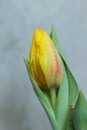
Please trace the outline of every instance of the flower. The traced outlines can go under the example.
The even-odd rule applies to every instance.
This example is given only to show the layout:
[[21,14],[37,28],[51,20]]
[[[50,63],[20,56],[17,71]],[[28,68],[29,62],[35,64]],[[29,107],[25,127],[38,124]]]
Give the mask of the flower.
[[35,32],[33,37],[32,44],[30,51],[30,67],[31,73],[34,79],[37,83],[39,86],[40,87],[46,89],[44,88],[49,88],[58,87],[60,84],[62,80],[62,69],[61,60],[59,55],[57,51],[56,50],[56,49],[52,40],[47,33],[40,28],[37,28]]

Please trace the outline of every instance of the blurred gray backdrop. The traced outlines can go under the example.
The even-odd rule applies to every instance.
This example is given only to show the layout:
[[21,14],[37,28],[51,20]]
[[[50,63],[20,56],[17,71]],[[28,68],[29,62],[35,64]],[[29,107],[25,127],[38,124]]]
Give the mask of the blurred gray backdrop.
[[23,60],[23,56],[28,57],[29,53],[30,46],[34,30],[38,27],[42,27],[44,29],[48,32],[50,32],[51,26],[54,23],[59,41],[65,53],[67,60],[72,71],[80,87],[84,92],[84,93],[87,98],[87,0],[30,0],[0,0],[0,130],[52,130],[47,117],[32,88],[32,86],[28,77]]

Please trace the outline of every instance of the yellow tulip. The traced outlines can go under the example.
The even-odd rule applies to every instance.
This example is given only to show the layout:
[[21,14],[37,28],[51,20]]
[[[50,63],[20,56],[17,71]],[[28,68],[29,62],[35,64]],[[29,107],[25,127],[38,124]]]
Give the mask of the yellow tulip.
[[30,51],[30,67],[31,73],[34,79],[41,88],[47,88],[58,87],[60,85],[62,78],[62,67],[60,57],[53,43],[53,42],[47,33],[40,28],[37,28],[35,32],[33,37],[32,44]]

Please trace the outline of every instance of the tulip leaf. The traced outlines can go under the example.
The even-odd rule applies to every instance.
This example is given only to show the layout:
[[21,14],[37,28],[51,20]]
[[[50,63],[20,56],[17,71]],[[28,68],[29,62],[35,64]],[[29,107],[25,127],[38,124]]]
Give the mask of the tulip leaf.
[[69,102],[71,103],[69,103],[71,107],[74,107],[75,106],[78,99],[79,91],[78,86],[72,74],[67,65],[66,66],[65,64],[67,73],[69,85]]
[[52,39],[55,46],[58,51],[59,54],[60,52],[60,54],[66,62],[66,59],[62,49],[58,41],[55,30],[54,26],[53,25],[51,31],[50,35],[51,39]]
[[31,74],[30,69],[29,60],[28,62],[27,58],[24,58],[24,60],[28,74],[33,86],[35,92],[38,98],[45,110],[47,114],[52,126],[55,130],[59,130],[58,125],[58,123],[56,122],[54,113],[50,103],[46,95],[45,96],[45,92],[44,94],[43,92],[39,87],[33,78]]
[[59,43],[57,39],[54,27],[53,26],[51,32],[50,37],[51,37],[58,52],[61,58],[62,62],[63,74],[63,78],[59,91],[57,101],[56,116],[58,123],[59,121],[59,125],[61,129],[62,130],[63,130],[68,127],[69,127],[68,122],[70,122],[71,121],[72,123],[72,115],[73,111],[72,113],[74,107],[75,107],[78,97],[78,92],[79,94],[78,87],[78,86],[75,80],[75,79],[72,74],[67,64],[67,62],[65,56]]
[[75,108],[73,119],[74,124],[75,128],[75,130],[87,130],[87,103],[85,98],[82,92],[83,91],[80,91],[78,100],[77,104]]
[[62,60],[63,60],[67,73],[69,85],[69,89],[70,95],[69,100],[70,98],[70,103],[71,105],[75,105],[76,102],[78,98],[78,92],[79,94],[78,87],[78,86],[75,79],[70,70],[67,64],[67,62],[65,56],[61,47],[57,39],[57,36],[56,35],[54,26],[53,25],[51,32],[51,34],[50,35],[54,43],[57,50],[60,55]]
[[62,63],[63,67],[63,79],[61,84],[60,87],[58,94],[56,106],[56,117],[61,129],[62,130],[64,130],[66,121],[67,119],[68,114],[69,102],[68,104],[69,100],[69,93],[68,84],[68,80],[67,76],[66,71],[63,64]]

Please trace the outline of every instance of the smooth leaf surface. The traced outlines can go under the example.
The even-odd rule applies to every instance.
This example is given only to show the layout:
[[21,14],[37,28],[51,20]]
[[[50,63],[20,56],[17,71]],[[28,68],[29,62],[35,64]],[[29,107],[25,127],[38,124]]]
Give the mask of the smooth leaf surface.
[[75,130],[87,130],[87,103],[85,98],[82,92],[80,91],[78,100],[75,110],[73,118],[74,126],[75,126]]
[[63,64],[62,63],[63,69],[63,80],[61,85],[59,91],[57,99],[56,114],[57,121],[59,122],[60,128],[62,130],[66,129],[65,128],[66,123],[68,115],[68,110],[69,112],[68,108],[69,110],[69,89],[67,76],[65,68]]

